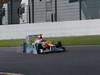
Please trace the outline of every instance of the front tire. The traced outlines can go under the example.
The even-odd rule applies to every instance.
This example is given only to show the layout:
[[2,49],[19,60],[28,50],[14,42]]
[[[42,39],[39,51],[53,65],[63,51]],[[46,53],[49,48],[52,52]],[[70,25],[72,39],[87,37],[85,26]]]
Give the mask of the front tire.
[[37,53],[40,54],[41,54],[41,50],[43,50],[43,48],[42,44],[38,43],[36,47],[37,49]]

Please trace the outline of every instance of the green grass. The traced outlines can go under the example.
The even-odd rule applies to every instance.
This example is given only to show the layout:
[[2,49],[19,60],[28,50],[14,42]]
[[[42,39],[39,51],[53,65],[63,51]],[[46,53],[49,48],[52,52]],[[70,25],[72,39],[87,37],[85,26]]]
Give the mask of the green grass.
[[17,39],[13,40],[0,40],[0,47],[15,47],[21,45],[21,43],[25,40],[23,39]]
[[[62,37],[48,38],[44,38],[47,40],[54,41],[52,42],[60,41],[64,44],[62,45],[100,45],[100,35],[93,35],[89,36],[81,36],[67,37]],[[18,46],[25,40],[23,39],[18,39],[16,40],[0,40],[0,47],[13,47]]]

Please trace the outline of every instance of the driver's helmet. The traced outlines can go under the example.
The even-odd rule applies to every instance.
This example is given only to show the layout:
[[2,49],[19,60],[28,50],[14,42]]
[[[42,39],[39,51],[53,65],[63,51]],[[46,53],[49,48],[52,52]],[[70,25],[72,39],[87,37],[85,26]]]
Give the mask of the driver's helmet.
[[40,34],[40,36],[39,34],[35,40],[36,43],[39,43],[43,41],[42,34]]
[[43,38],[41,33],[40,35],[39,33],[38,38],[42,38],[41,39]]

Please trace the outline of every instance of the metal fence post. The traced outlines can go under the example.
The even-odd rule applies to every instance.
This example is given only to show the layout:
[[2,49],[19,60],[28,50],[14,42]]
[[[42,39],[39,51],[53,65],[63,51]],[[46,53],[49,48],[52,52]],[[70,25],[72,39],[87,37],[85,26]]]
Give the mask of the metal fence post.
[[82,0],[79,0],[79,19],[82,20],[82,15],[81,11],[82,7]]
[[11,24],[13,24],[12,19],[13,21],[13,1],[11,0],[11,6],[10,4],[11,10]]
[[55,0],[55,20],[57,23],[57,0]]
[[29,23],[31,23],[31,19],[30,8],[30,0],[28,0],[29,12]]

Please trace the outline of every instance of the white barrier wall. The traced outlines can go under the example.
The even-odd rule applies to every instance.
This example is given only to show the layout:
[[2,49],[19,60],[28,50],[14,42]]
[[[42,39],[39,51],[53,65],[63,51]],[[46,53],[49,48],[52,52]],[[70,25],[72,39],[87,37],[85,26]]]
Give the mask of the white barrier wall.
[[54,23],[56,22],[52,23],[40,23],[30,24],[26,24],[10,25],[4,25],[0,26],[0,40],[5,39],[15,39],[24,38],[27,36],[25,35],[38,34],[44,34],[45,37],[52,37],[67,36],[73,36],[88,35],[100,35],[100,21],[99,19],[97,20],[90,20],[76,21],[72,21],[60,22]]

